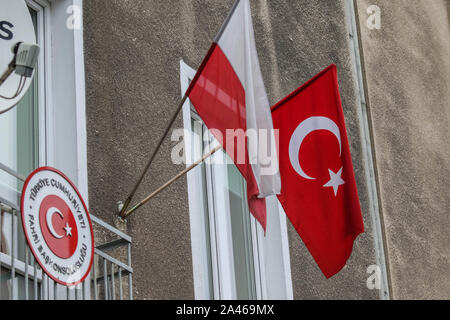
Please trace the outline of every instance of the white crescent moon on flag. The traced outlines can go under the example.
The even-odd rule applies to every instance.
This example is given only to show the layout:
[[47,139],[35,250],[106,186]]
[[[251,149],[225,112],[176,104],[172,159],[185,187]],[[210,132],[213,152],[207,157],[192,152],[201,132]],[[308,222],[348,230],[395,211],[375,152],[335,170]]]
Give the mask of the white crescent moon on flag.
[[62,239],[64,236],[59,235],[54,229],[52,222],[53,215],[56,213],[57,214],[63,219],[64,219],[64,217],[62,213],[56,208],[52,207],[53,208],[49,208],[46,214],[46,219],[47,225],[51,234],[56,238],[58,239]]
[[340,155],[342,151],[341,137],[339,128],[334,121],[326,117],[310,117],[302,122],[296,129],[292,135],[289,146],[289,153],[290,161],[293,167],[298,174],[304,178],[310,180],[315,180],[316,178],[311,177],[306,174],[302,168],[300,164],[299,153],[300,148],[305,138],[311,133],[318,130],[325,130],[329,131],[335,135],[339,142],[340,150]]

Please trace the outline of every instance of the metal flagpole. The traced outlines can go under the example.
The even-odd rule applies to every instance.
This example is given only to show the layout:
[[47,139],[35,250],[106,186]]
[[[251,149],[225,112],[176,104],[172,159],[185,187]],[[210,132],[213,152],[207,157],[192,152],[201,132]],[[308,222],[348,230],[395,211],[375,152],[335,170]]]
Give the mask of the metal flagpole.
[[149,201],[158,194],[164,190],[173,183],[180,178],[196,167],[201,163],[221,149],[222,149],[222,146],[218,146],[205,155],[200,159],[184,170],[178,174],[162,186],[156,190],[151,194],[131,209],[125,213],[122,217],[122,218],[126,218],[143,205]]
[[157,145],[149,161],[143,171],[140,177],[123,205],[123,206],[119,213],[120,217],[124,218],[129,205],[139,186],[150,167],[163,142],[165,138],[169,132],[183,106],[187,99],[187,95],[185,94],[170,121],[165,131]]
[[[122,207],[119,214],[122,219],[128,216],[127,211],[132,199],[136,192],[145,175],[149,169],[164,140],[182,108],[188,97],[187,92],[186,92],[183,97],[171,120],[159,142],[150,159],[140,177]],[[222,26],[216,38],[211,47],[206,55],[195,76],[191,83],[196,82],[197,77],[201,72],[211,53],[214,48],[214,43],[216,43],[222,34],[222,33],[240,2],[240,0],[236,0],[230,12]],[[135,208],[132,209],[134,212]]]

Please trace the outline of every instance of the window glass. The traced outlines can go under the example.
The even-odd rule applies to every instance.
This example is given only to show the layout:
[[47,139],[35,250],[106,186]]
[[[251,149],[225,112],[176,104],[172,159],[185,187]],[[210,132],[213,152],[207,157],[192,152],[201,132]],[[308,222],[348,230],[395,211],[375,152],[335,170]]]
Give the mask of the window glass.
[[252,242],[250,219],[246,194],[246,188],[245,181],[234,164],[230,164],[226,166],[228,178],[228,183],[227,190],[229,197],[229,203],[232,232],[232,237],[234,257],[234,266],[236,286],[236,291],[237,299],[256,299],[255,287]]
[[[0,116],[0,163],[16,172],[21,176],[25,177],[36,168],[37,164],[37,101],[37,69],[31,86],[23,98],[15,108]],[[0,169],[0,195],[18,205],[18,199],[16,199],[23,186],[23,181]],[[37,24],[37,12],[30,10],[35,28]]]
[[[38,148],[37,113],[38,108],[37,69],[35,75],[29,89],[22,99],[15,108],[0,116],[0,164],[15,172],[22,177],[27,177],[38,165]],[[27,247],[18,213],[14,217],[9,213],[1,212],[0,221],[1,236],[0,241],[0,252],[6,255],[11,255],[14,247],[14,255],[16,260],[25,261],[26,254],[31,262],[31,253]],[[12,297],[19,299],[25,299],[25,278],[17,272],[12,280],[12,271],[2,265],[0,272],[0,299],[7,299]],[[19,208],[20,195],[24,182],[5,170],[0,170],[0,198],[10,202]],[[29,298],[33,299],[35,282],[28,280]],[[37,12],[30,9],[31,17],[36,31],[37,29]],[[11,232],[15,226],[15,233]],[[15,246],[11,245],[14,240]]]
[[[202,210],[201,214],[205,222],[203,226],[204,227],[203,231],[206,236],[205,247],[207,253],[206,256],[206,268],[207,272],[204,276],[208,283],[209,293],[209,299],[214,299],[214,288],[213,277],[212,262],[211,247],[210,226],[211,222],[209,216],[206,181],[206,165],[203,161],[196,169],[203,183],[200,184],[200,191],[203,195],[202,199],[203,201]],[[196,157],[202,154],[203,147],[203,136],[205,127],[199,119],[194,114],[191,119],[192,133],[191,154]]]
[[[207,161],[201,164],[201,175],[203,190],[203,199],[208,209],[205,213],[208,223],[205,228],[208,252],[208,261],[210,273],[207,278],[211,281],[210,290],[214,288],[212,281],[218,281],[219,289],[215,297],[211,293],[211,298],[222,298],[220,289],[221,273],[220,257],[223,253],[218,250],[220,238],[216,233],[223,232],[231,232],[231,242],[229,246],[232,251],[232,266],[234,273],[235,299],[256,299],[256,291],[253,248],[251,228],[251,218],[247,203],[246,190],[246,182],[232,161],[223,151],[219,151],[226,160],[221,164]],[[208,131],[193,110],[192,114],[194,137],[192,154],[198,159],[205,153],[205,149],[217,142]],[[231,230],[218,222],[218,214],[227,214],[227,220]],[[202,144],[201,150],[196,147],[199,138]],[[213,270],[216,266],[217,280],[213,276]],[[219,176],[225,177],[224,179],[216,178]],[[218,208],[219,204],[225,208]],[[211,181],[207,182],[208,176]],[[198,128],[202,128],[201,133]]]

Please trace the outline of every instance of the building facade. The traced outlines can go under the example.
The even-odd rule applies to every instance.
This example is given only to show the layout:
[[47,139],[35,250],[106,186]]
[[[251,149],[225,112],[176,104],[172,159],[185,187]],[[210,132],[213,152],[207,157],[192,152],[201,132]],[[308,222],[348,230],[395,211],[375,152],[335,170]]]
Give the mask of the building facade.
[[[266,235],[247,211],[243,179],[234,166],[204,163],[176,182],[124,221],[118,219],[118,202],[126,199],[146,164],[210,45],[232,6],[233,1],[196,0],[170,1],[136,0],[27,0],[34,20],[38,41],[43,49],[32,89],[12,112],[1,116],[0,200],[6,207],[2,209],[1,298],[31,298],[93,299],[97,298],[172,299],[448,299],[450,290],[450,220],[447,213],[450,203],[446,190],[449,185],[450,151],[448,145],[450,117],[450,28],[449,24],[450,2],[446,0],[415,0],[251,1],[256,41],[263,76],[271,105],[275,103],[332,63],[336,64],[356,179],[366,232],[357,238],[349,261],[340,273],[326,280],[275,198],[268,200],[268,226]],[[23,179],[35,168],[47,165],[59,169],[72,179],[87,202],[95,223],[96,257],[90,279],[77,289],[68,289],[55,285],[35,268],[15,218]],[[161,186],[214,145],[205,126],[187,101],[137,192],[133,204]],[[176,154],[181,154],[186,161],[173,163]],[[225,155],[219,152],[213,157],[225,159]]]

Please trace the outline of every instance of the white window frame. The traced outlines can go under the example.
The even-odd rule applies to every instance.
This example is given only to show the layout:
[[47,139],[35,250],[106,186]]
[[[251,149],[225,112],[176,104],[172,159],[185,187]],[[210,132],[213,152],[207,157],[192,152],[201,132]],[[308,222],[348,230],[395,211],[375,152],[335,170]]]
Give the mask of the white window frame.
[[[253,245],[256,289],[257,299],[262,300],[272,299],[279,300],[293,300],[293,295],[286,216],[276,197],[271,197],[267,199],[268,213],[268,227],[266,235],[255,219],[251,216],[252,241]],[[203,230],[206,222],[202,212],[204,212],[203,203],[203,195],[198,191],[200,186],[205,183],[202,179],[199,166],[187,174],[188,193],[190,217],[191,237],[194,283],[195,298],[199,300],[208,299],[210,290],[208,282],[205,278],[208,273],[207,255],[210,254],[205,246],[206,240]],[[225,215],[217,215],[220,220],[217,224],[221,227],[210,229],[212,239],[219,239],[221,258],[218,262],[221,270],[220,275],[213,269],[213,275],[214,297],[222,299],[235,299],[233,258],[230,238],[231,232],[229,221]],[[180,60],[180,76],[182,95],[186,92],[190,81],[195,75],[195,70]],[[188,99],[183,107],[183,120],[185,132],[192,132],[192,118],[190,101]],[[184,136],[186,161],[188,165],[199,159],[193,159],[191,135]],[[217,253],[213,247],[212,254],[214,260]],[[218,153],[212,157],[221,157],[224,153]],[[218,293],[218,286],[220,282],[220,297]],[[278,212],[278,214],[269,214],[269,212]],[[274,259],[275,255],[280,259]]]
[[44,125],[45,145],[44,150],[46,161],[39,164],[52,166],[64,172],[76,185],[86,203],[88,202],[86,116],[83,34],[83,29],[70,29],[66,26],[71,12],[67,9],[72,6],[79,8],[82,17],[83,0],[27,0],[27,2],[35,2],[41,5],[44,9],[46,28],[46,51],[44,55],[46,70],[45,106],[46,104],[45,119],[41,119],[40,125]]
[[[45,34],[41,36],[45,42],[44,53],[40,57],[39,63],[45,66],[45,74],[41,73],[39,96],[39,129],[40,133],[39,158],[39,165],[54,167],[63,172],[70,178],[77,187],[84,200],[88,206],[87,150],[85,87],[83,35],[83,29],[71,29],[66,26],[71,13],[70,7],[74,6],[80,9],[80,19],[82,19],[83,0],[27,0],[27,4],[39,6],[43,8],[37,18],[44,24]],[[64,298],[67,293],[66,289],[58,285],[53,294]],[[88,280],[84,288],[84,299],[90,299],[90,285]],[[81,296],[79,290],[76,295]]]

